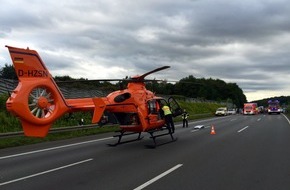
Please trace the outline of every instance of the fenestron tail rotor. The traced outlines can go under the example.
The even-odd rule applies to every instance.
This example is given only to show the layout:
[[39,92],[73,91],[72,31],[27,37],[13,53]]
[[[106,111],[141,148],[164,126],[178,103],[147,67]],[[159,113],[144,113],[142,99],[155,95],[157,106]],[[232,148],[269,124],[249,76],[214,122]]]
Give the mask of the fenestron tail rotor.
[[55,106],[56,107],[52,92],[44,87],[36,87],[38,88],[34,88],[30,93],[28,101],[29,101],[28,104],[31,114],[35,116],[37,118],[47,118],[51,116],[55,110]]

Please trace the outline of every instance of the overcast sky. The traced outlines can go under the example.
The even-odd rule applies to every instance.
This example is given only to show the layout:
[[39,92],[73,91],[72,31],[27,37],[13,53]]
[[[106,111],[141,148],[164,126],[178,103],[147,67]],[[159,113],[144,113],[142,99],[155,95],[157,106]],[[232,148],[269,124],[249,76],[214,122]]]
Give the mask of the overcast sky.
[[172,67],[147,77],[170,80],[179,80],[191,75],[197,78],[207,78],[220,79],[226,82],[236,83],[243,91],[249,101],[276,96],[290,96],[290,2],[285,0],[244,0],[240,1],[232,0],[63,0],[0,0],[0,66],[3,67],[5,63],[11,64],[11,60],[5,45],[37,50],[53,76],[59,76],[68,75],[74,78],[102,79],[107,78],[123,78],[128,75],[143,74],[157,67],[167,65]]

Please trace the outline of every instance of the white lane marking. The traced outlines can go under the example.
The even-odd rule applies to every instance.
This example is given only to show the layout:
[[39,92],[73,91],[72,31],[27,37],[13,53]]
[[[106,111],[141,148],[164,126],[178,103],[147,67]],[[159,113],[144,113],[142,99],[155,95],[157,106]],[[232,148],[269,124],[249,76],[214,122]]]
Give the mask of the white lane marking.
[[238,133],[239,133],[248,128],[250,126],[247,126],[238,131]]
[[283,114],[282,114],[286,119],[288,122],[290,126],[290,122],[288,118],[288,117]]
[[13,183],[23,180],[30,178],[31,178],[42,175],[53,172],[59,170],[63,169],[77,165],[87,162],[94,160],[92,159],[88,159],[86,160],[85,160],[77,162],[67,165],[60,167],[45,171],[38,173],[23,177],[9,181],[1,183],[0,182],[0,186],[2,186]]
[[153,183],[158,180],[172,172],[182,166],[184,164],[179,164],[170,169],[166,171],[152,179],[136,188],[133,190],[141,190]]
[[58,149],[70,147],[74,146],[78,146],[79,145],[91,143],[105,140],[111,139],[114,137],[109,137],[107,138],[99,139],[88,141],[87,141],[76,143],[60,146],[50,148],[42,149],[34,151],[27,152],[11,155],[0,157],[0,160],[14,157],[22,156],[26,155],[33,154],[41,152],[49,151]]
[[260,121],[261,119],[262,118],[258,118],[257,121]]

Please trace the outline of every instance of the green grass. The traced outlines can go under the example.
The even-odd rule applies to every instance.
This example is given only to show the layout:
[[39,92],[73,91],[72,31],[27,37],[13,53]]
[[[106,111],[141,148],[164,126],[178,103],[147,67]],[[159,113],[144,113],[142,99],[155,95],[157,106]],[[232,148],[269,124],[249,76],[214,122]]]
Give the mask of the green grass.
[[[198,119],[210,117],[214,116],[216,109],[225,105],[213,103],[197,103],[182,101],[180,101],[178,102],[181,108],[186,109],[186,110],[189,114],[189,120],[193,120]],[[177,118],[179,119],[174,119],[177,121],[181,121],[181,117]]]

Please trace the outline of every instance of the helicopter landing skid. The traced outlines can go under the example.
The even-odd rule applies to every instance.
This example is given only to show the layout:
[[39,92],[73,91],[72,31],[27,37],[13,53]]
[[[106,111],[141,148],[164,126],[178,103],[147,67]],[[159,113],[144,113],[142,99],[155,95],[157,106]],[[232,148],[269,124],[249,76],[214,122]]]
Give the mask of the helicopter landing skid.
[[[110,146],[116,146],[118,145],[127,143],[137,141],[143,139],[143,135],[141,138],[141,132],[131,132],[127,133],[124,131],[117,131],[115,132],[120,132],[120,134],[112,136],[114,137],[118,137],[118,142],[113,144],[107,144]],[[134,134],[138,134],[138,137],[135,139],[124,141],[121,142],[123,136],[133,135]]]
[[[168,129],[168,131],[169,132],[155,135],[153,134],[156,132],[162,131],[164,129],[155,129],[153,130],[148,131],[149,135],[150,133],[150,138],[152,138],[154,143],[153,145],[146,145],[146,147],[151,148],[157,148],[155,147],[159,146],[173,142],[174,142],[178,139],[173,137],[173,133]],[[170,135],[171,139],[170,141],[165,142],[158,144],[157,145],[156,138],[164,136],[167,136],[165,135]]]

